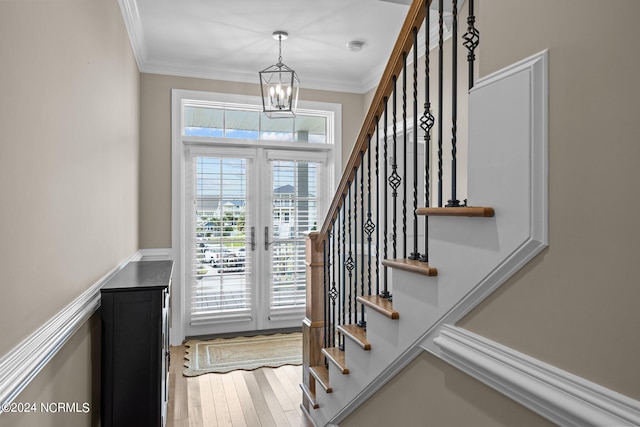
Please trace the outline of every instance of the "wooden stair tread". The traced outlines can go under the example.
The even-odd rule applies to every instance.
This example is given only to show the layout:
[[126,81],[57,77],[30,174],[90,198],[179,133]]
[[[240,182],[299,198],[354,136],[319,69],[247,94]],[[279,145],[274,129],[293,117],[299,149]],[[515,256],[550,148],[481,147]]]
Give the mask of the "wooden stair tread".
[[332,393],[332,389],[329,383],[329,372],[327,367],[323,365],[309,367],[309,371],[311,374],[327,393]]
[[299,384],[302,390],[304,396],[309,402],[309,403],[313,409],[315,409],[319,408],[319,405],[316,400],[315,393],[310,390],[307,386],[307,385],[302,383],[300,384]]
[[382,264],[387,267],[396,268],[407,271],[428,276],[437,276],[437,269],[429,265],[429,263],[417,260],[405,259],[382,259]]
[[365,350],[371,350],[371,345],[366,339],[366,333],[365,329],[358,326],[358,325],[353,324],[351,325],[339,325],[337,329],[346,336],[355,341],[359,346]]
[[393,303],[388,298],[384,298],[378,295],[371,295],[367,296],[358,296],[357,301],[366,306],[392,319],[399,319],[399,313],[393,309]]
[[324,348],[320,351],[333,363],[339,368],[342,374],[348,374],[349,370],[346,365],[345,352],[338,347],[333,347],[329,348]]
[[469,217],[493,217],[495,213],[492,207],[470,207],[443,207],[439,208],[431,207],[424,207],[416,209],[416,215],[437,216],[446,216]]

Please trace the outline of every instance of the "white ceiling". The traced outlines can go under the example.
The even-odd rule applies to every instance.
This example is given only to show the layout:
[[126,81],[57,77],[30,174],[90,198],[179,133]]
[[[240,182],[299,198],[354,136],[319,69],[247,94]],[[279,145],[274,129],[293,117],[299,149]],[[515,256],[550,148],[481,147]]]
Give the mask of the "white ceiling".
[[[271,37],[274,31],[281,30],[289,32],[289,40],[283,41],[282,50],[283,62],[298,73],[302,87],[360,93],[366,92],[377,84],[407,13],[409,0],[151,0],[119,0],[140,71],[152,73],[258,83],[258,71],[276,63],[278,56],[278,42]],[[346,44],[354,39],[366,42],[362,52],[354,53],[347,49]]]
[[[407,13],[411,0],[156,0],[119,0],[138,66],[141,72],[254,83],[258,82],[258,71],[274,64],[278,57],[278,42],[272,38],[273,31],[280,30],[289,32],[289,39],[283,42],[282,52],[283,62],[298,73],[302,87],[318,89],[363,93],[375,87],[378,82]],[[437,34],[437,13],[431,13],[431,46],[435,46]],[[365,41],[365,48],[359,53],[351,52],[346,45],[351,40]],[[450,23],[450,1],[445,4],[445,27]],[[424,36],[421,31],[420,42],[424,44]],[[448,27],[444,31],[448,38]]]

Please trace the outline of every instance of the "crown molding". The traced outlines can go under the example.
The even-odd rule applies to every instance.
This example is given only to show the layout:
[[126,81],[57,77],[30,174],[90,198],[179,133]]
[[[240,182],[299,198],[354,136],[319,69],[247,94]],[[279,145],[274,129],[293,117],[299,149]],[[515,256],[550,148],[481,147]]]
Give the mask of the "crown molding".
[[[187,67],[173,64],[160,64],[146,62],[139,66],[139,72],[144,73],[166,75],[191,78],[207,79],[259,85],[258,72],[249,72],[210,70],[204,72],[200,69]],[[366,91],[364,86],[360,83],[345,81],[337,81],[333,79],[314,78],[301,80],[300,87],[303,89],[308,89],[352,93],[356,93],[360,94]]]
[[142,24],[137,5],[135,0],[118,0],[118,4],[119,4],[132,49],[138,68],[141,72],[143,66],[146,62],[147,54],[144,42],[144,38],[142,32]]

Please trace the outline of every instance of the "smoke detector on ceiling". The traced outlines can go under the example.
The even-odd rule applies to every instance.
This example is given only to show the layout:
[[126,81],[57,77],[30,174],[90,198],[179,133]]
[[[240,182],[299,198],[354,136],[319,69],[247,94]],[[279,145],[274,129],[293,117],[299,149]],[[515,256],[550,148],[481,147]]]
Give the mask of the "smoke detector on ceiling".
[[364,47],[366,42],[355,40],[348,42],[346,45],[349,50],[353,52],[360,52]]

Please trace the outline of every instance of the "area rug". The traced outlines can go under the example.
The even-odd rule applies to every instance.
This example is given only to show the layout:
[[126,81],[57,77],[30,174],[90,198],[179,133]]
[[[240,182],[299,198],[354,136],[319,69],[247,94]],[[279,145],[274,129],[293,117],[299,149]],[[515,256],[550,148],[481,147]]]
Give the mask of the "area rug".
[[277,367],[285,365],[302,365],[302,332],[286,334],[263,335],[250,337],[241,337],[203,341],[195,340],[188,341],[185,345],[186,351],[183,375],[189,377],[210,373],[224,373],[236,370],[252,370],[262,367]]

